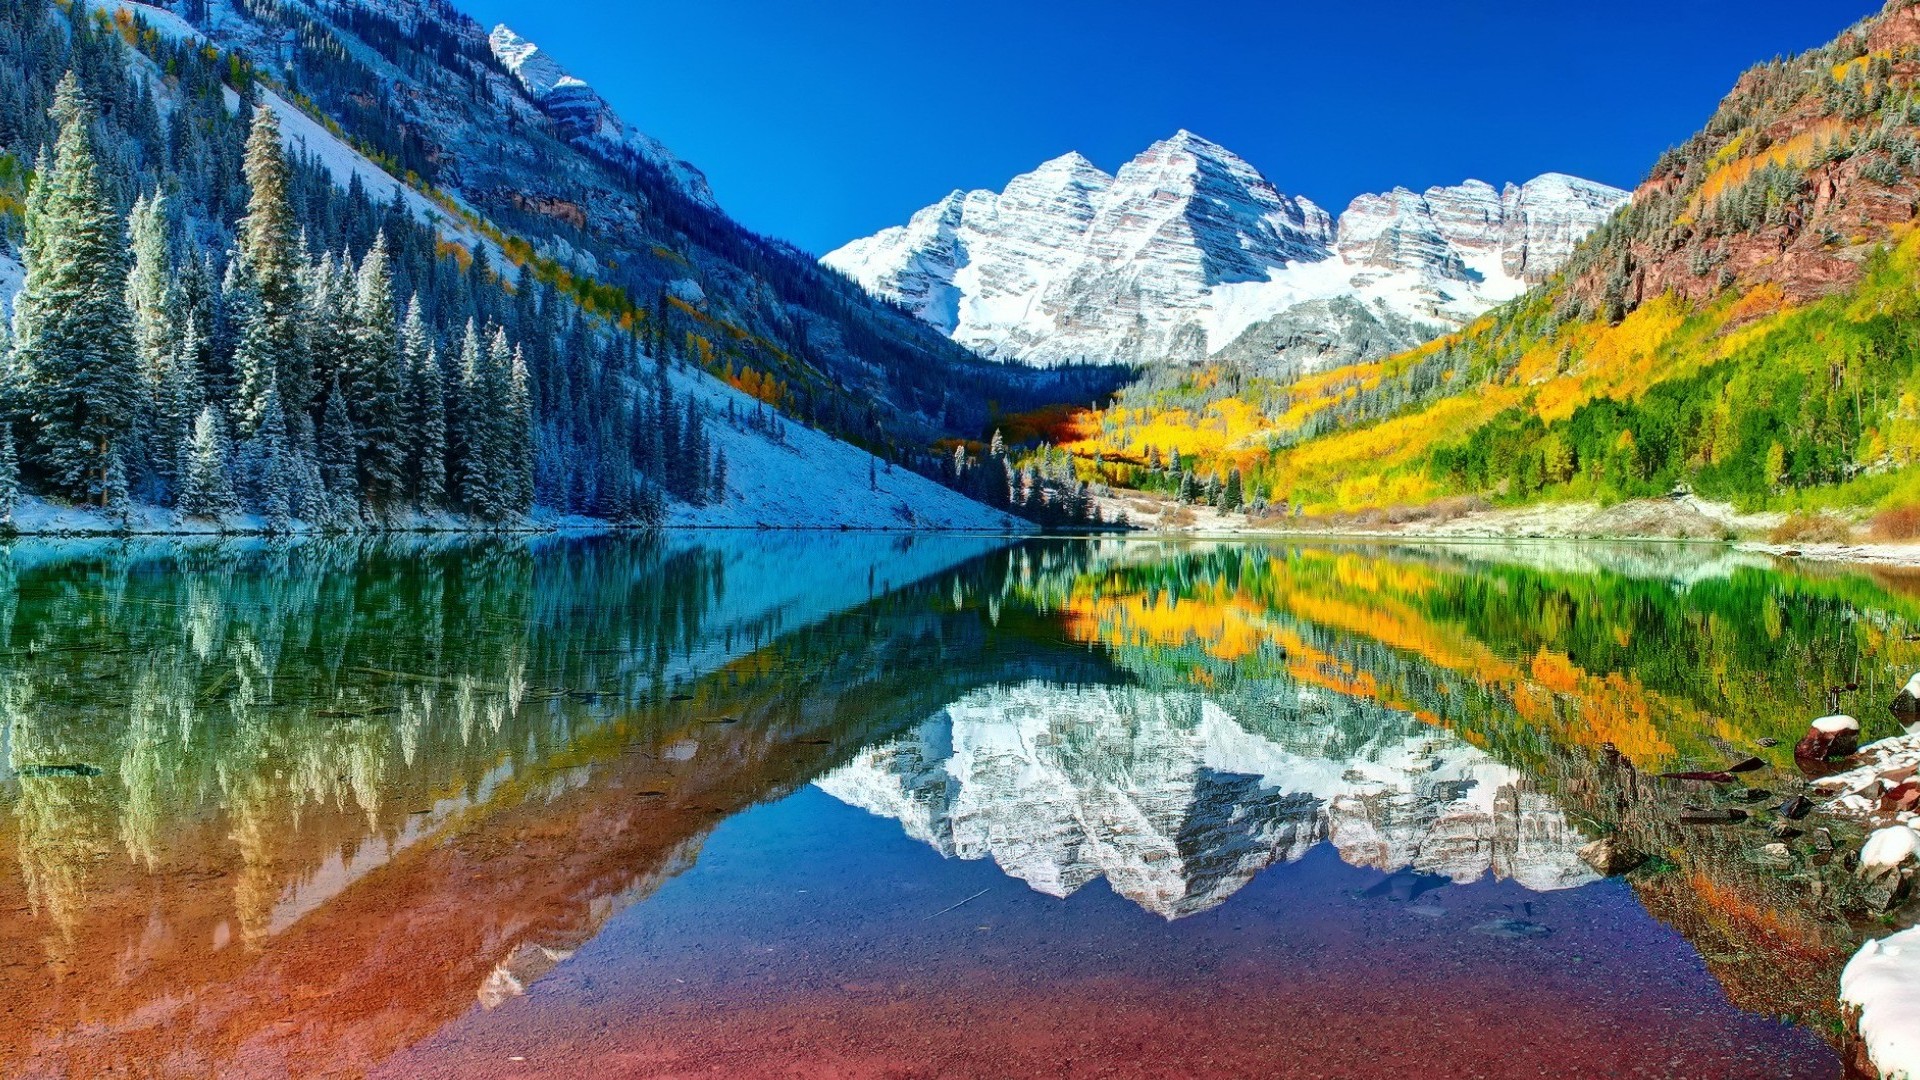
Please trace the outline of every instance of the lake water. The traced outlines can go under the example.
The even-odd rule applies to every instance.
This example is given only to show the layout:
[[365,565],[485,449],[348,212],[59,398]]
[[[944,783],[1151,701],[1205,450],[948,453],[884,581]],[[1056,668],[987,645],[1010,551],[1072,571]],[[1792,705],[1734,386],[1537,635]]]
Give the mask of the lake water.
[[[1817,849],[1801,839],[1787,869],[1759,862],[1767,800],[1809,718],[1837,708],[1864,718],[1869,738],[1899,731],[1884,705],[1920,661],[1920,578],[1795,568],[1716,547],[1539,545],[1430,547],[768,534],[428,543],[16,544],[0,553],[0,1076],[1094,1076],[1838,1078],[1836,972],[1860,940]],[[1574,852],[1609,831],[1656,858],[1629,879],[1598,880]],[[1659,770],[1724,766],[1751,754],[1769,763],[1729,790],[1655,780]],[[1682,827],[1683,806],[1760,808],[1747,827]]]

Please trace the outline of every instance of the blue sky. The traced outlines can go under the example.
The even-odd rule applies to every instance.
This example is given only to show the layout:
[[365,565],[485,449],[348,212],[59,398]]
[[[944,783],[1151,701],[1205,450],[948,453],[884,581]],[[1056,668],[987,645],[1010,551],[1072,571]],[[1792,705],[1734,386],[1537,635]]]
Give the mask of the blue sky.
[[1819,45],[1880,6],[1879,0],[1594,0],[1380,0],[1336,3],[1119,0],[674,0],[454,0],[488,27],[503,20],[601,91],[628,119],[707,172],[723,206],[747,225],[819,253],[905,218],[956,188],[993,187],[1064,151],[1079,150],[1108,171],[1183,126],[1239,152],[1287,193],[1306,195],[1336,213],[1361,192],[1456,182],[1471,176],[1498,183],[1558,170],[1631,187],[1662,150],[1692,133],[1750,63]]

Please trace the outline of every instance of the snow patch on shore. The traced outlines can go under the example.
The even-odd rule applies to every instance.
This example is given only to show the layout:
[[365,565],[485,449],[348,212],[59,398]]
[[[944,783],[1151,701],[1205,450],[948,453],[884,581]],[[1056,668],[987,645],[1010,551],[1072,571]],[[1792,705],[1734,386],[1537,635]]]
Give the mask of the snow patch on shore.
[[1870,1059],[1883,1080],[1920,1080],[1920,927],[1865,945],[1842,972],[1841,995],[1842,1006],[1858,1010],[1858,1030]]

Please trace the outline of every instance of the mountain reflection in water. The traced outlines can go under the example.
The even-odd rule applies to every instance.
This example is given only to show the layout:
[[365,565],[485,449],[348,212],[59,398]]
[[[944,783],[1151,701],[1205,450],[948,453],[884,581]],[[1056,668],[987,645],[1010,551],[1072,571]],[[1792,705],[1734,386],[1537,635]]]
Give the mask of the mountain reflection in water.
[[[398,543],[17,544],[0,550],[0,845],[18,871],[0,878],[1,1075],[396,1075],[564,1069],[540,1049],[573,1022],[601,1030],[607,1071],[809,1072],[834,1055],[912,1071],[911,1039],[940,1009],[874,1024],[842,984],[921,994],[935,962],[976,964],[980,984],[1055,985],[1060,1009],[1100,980],[1125,979],[1139,1009],[1227,1009],[1226,987],[1191,950],[1247,948],[1270,959],[1242,983],[1280,997],[1304,989],[1304,956],[1336,957],[1358,905],[1380,900],[1414,915],[1361,936],[1418,951],[1482,997],[1512,989],[1486,949],[1579,949],[1532,1009],[1535,1030],[1643,1054],[1687,1032],[1695,1076],[1736,1075],[1734,1045],[1765,1048],[1785,1076],[1832,1074],[1832,1056],[1809,1033],[1753,1015],[1825,1017],[1852,931],[1803,891],[1757,875],[1734,841],[1702,833],[1653,836],[1675,866],[1626,890],[1594,879],[1572,853],[1597,829],[1658,829],[1637,776],[1606,763],[1705,764],[1795,732],[1835,689],[1864,718],[1920,660],[1913,592],[1904,579],[1786,572],[1709,549],[1575,547],[1425,550],[1232,544],[782,534]],[[945,1073],[1041,1071],[1064,1050],[1013,1020]],[[1597,1004],[1606,965],[1631,957],[1674,1028],[1664,1032]],[[928,919],[969,895],[998,938],[942,938]],[[780,1036],[795,1010],[819,1006],[851,1023],[839,1040]],[[1159,1046],[1085,1061],[1179,1063],[1181,1051]],[[1718,986],[1698,982],[1700,958],[1646,913],[1697,939]],[[761,1057],[702,1058],[730,1030]],[[1445,995],[1399,1001],[1411,1032]],[[635,987],[626,998],[581,996],[581,979]],[[1117,935],[1138,939],[1131,960],[1089,943]],[[780,964],[738,969],[732,944]],[[1222,1060],[1258,1060],[1250,1044],[1217,1047]]]

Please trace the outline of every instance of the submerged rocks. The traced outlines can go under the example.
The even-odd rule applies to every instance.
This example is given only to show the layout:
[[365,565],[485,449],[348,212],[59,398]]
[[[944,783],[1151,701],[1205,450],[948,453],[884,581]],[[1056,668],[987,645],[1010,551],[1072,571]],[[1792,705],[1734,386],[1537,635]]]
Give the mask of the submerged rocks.
[[1694,825],[1725,825],[1743,823],[1749,818],[1747,812],[1737,808],[1688,808],[1682,812],[1680,819],[1683,824]]
[[1627,873],[1643,864],[1647,857],[1627,846],[1617,837],[1609,836],[1586,845],[1578,851],[1578,857],[1602,876],[1610,877]]
[[1860,730],[1859,722],[1851,716],[1835,715],[1814,720],[1807,735],[1794,747],[1797,761],[1817,763],[1850,756],[1858,750]]
[[1849,1018],[1851,1030],[1872,1074],[1888,1080],[1898,1077],[1920,1077],[1920,927],[1866,944],[1847,965],[1841,976],[1841,1003]]

